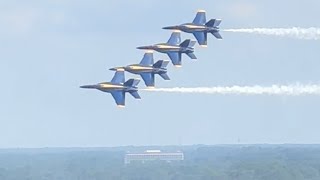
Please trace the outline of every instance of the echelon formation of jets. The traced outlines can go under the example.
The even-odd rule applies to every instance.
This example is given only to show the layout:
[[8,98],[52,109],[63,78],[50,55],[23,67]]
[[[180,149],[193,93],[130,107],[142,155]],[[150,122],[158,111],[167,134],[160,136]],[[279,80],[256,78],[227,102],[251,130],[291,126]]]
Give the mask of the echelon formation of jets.
[[[116,103],[120,107],[125,107],[125,94],[129,93],[136,99],[142,99],[138,93],[138,85],[140,81],[139,79],[130,79],[125,82],[125,71],[133,74],[140,75],[147,87],[155,87],[155,75],[157,74],[165,80],[170,80],[170,79],[167,73],[167,66],[170,61],[164,60],[158,60],[155,64],[154,62],[153,51],[164,53],[168,55],[173,65],[180,68],[182,64],[182,54],[185,54],[192,59],[197,59],[194,53],[194,46],[197,41],[200,46],[207,47],[207,33],[210,33],[218,39],[223,39],[219,33],[219,26],[222,20],[218,19],[212,19],[207,22],[206,19],[206,12],[203,10],[199,10],[196,15],[192,23],[185,23],[180,25],[164,27],[163,29],[175,30],[167,42],[168,43],[162,43],[146,46],[137,47],[137,49],[148,50],[139,64],[133,64],[121,67],[110,68],[109,70],[116,71],[111,82],[104,82],[92,85],[88,85],[80,86],[80,88],[95,89],[105,92],[111,93]],[[187,39],[181,42],[181,31],[188,33],[192,33],[198,41]]]

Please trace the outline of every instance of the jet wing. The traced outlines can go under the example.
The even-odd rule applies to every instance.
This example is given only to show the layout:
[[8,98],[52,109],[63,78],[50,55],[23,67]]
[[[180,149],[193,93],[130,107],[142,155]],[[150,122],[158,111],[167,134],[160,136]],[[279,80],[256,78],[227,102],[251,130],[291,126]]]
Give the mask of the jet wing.
[[173,32],[171,35],[170,39],[168,40],[167,44],[174,45],[180,44],[181,40],[180,32]]
[[142,65],[153,65],[154,63],[153,53],[147,52],[149,53],[145,53],[143,58],[140,63]]
[[113,97],[116,103],[119,107],[124,107],[125,105],[125,92],[123,91],[113,91],[115,92],[111,92],[111,94]]
[[198,10],[196,17],[194,18],[193,23],[199,25],[204,25],[206,22],[206,12],[204,10],[200,10],[199,12]]
[[207,45],[207,33],[205,32],[195,32],[193,33],[199,44],[200,45]]
[[181,66],[182,62],[181,64],[181,53],[177,52],[169,52],[167,53],[170,58],[172,62],[175,66]]
[[113,79],[111,81],[112,83],[121,84],[119,83],[124,83],[125,79],[124,70],[122,69],[118,69],[115,73]]
[[154,87],[155,85],[155,80],[154,76],[155,77],[153,73],[142,73],[140,74],[145,83],[146,86],[149,87]]

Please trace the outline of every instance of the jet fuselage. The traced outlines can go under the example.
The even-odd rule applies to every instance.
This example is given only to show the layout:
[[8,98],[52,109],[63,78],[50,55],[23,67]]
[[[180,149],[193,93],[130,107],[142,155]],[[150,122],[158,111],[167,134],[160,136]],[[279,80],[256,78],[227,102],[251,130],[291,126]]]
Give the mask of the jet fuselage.
[[138,49],[149,50],[154,50],[162,53],[175,52],[186,53],[190,53],[194,52],[194,48],[190,47],[182,47],[179,45],[171,45],[167,43],[159,43],[161,44],[157,44],[149,46],[144,46],[138,47]]
[[152,66],[143,65],[139,64],[131,64],[133,65],[129,65],[125,67],[122,68],[126,69],[124,70],[134,74],[147,73],[152,73],[156,74],[165,73],[168,71],[164,68],[156,68]]
[[219,32],[219,27],[211,27],[204,25],[200,25],[192,23],[186,23],[176,26],[171,26],[165,27],[162,29],[179,30],[187,33],[202,32],[211,32],[209,33]]
[[108,92],[110,93],[114,91],[122,91],[127,92],[136,91],[138,90],[137,87],[126,86],[122,84],[117,84],[109,82],[104,82],[94,85],[89,85],[81,86],[81,88],[94,89],[96,89],[104,92]]

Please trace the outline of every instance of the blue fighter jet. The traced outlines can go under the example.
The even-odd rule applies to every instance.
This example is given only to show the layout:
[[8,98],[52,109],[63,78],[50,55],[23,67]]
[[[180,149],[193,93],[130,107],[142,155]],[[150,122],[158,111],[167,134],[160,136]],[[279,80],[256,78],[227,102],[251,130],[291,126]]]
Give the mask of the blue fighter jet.
[[199,10],[195,18],[192,23],[185,23],[180,25],[164,27],[163,29],[178,30],[188,33],[192,33],[195,37],[200,45],[206,47],[207,45],[207,33],[210,33],[218,39],[222,39],[222,37],[219,33],[219,28],[218,26],[220,25],[221,21],[220,19],[211,19],[210,21],[206,22],[206,12],[203,10]]
[[142,78],[144,81],[146,86],[149,87],[154,87],[155,85],[155,74],[159,74],[162,78],[166,80],[170,80],[169,76],[167,75],[167,71],[166,66],[168,65],[169,61],[161,60],[158,61],[154,64],[153,52],[148,52],[146,53],[145,53],[143,58],[139,64],[133,64],[123,67],[117,67],[109,69],[111,70],[116,70],[123,69],[128,72],[135,74],[139,74]]
[[95,89],[105,92],[111,93],[118,107],[125,107],[125,93],[127,92],[131,94],[135,99],[141,99],[140,95],[138,94],[138,90],[137,85],[139,84],[140,80],[136,79],[129,79],[129,80],[125,82],[124,69],[120,69],[116,71],[114,76],[111,82],[105,82],[93,85],[88,85],[80,86],[80,88]]
[[172,62],[175,66],[180,67],[182,63],[181,60],[182,53],[184,53],[190,57],[192,59],[197,59],[193,52],[194,52],[194,46],[196,42],[189,39],[188,39],[181,43],[181,37],[180,32],[176,32],[178,31],[172,33],[170,38],[167,43],[161,43],[149,46],[145,46],[137,47],[137,49],[152,50],[159,51],[157,52],[169,54],[168,55]]

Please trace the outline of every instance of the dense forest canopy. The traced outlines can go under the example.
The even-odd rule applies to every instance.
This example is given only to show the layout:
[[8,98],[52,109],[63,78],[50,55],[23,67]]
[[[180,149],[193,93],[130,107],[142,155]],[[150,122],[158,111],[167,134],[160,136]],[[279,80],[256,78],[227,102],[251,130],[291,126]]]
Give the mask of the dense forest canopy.
[[[0,150],[0,180],[52,180],[107,180],[111,179],[130,180],[209,180],[213,179],[226,180],[233,179],[242,180],[257,180],[261,179],[266,180],[286,179],[290,180],[299,179],[320,180],[320,145],[228,145],[206,146],[199,145],[197,146],[178,146],[156,147],[129,147],[107,148],[54,148],[32,149],[4,149]],[[124,165],[124,156],[126,152],[141,152],[147,149],[160,149],[164,151],[173,151],[180,150],[184,152],[185,160],[180,162],[173,162],[169,163],[160,161],[156,161],[141,163],[132,163],[128,165]]]

